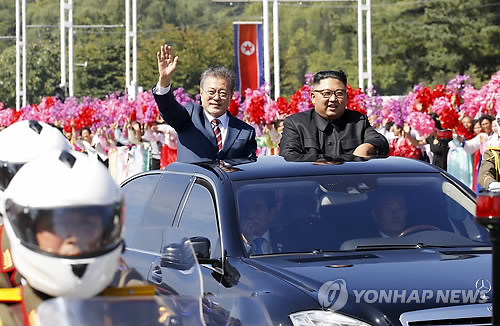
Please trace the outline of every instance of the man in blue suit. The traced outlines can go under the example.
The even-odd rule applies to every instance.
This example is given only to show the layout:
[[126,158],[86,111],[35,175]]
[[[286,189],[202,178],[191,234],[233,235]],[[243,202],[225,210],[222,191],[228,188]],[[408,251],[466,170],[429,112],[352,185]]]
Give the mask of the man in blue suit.
[[159,81],[153,88],[153,93],[161,115],[165,121],[175,129],[178,135],[177,162],[197,162],[241,158],[255,158],[256,147],[255,132],[254,128],[231,115],[227,110],[230,104],[234,87],[234,73],[224,67],[212,67],[202,73],[200,84],[201,106],[190,102],[185,107],[177,102],[173,93],[171,82],[179,57],[174,57],[171,46],[165,44],[157,54],[159,74]]

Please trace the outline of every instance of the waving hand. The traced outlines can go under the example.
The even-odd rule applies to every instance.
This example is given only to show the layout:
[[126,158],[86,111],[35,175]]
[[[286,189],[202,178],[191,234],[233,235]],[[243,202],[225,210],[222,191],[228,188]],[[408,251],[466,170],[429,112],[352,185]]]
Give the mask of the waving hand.
[[178,57],[173,55],[172,47],[166,44],[161,46],[160,50],[157,54],[158,65],[159,75],[159,81],[158,85],[161,87],[167,87],[170,85],[172,77],[175,71],[178,60]]

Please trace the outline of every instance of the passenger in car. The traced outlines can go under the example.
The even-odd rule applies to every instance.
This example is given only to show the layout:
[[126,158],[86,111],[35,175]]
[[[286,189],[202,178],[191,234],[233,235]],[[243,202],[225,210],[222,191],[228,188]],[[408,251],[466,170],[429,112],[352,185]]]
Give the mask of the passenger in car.
[[369,122],[367,116],[355,111],[346,109],[348,100],[347,85],[347,77],[343,71],[320,71],[314,75],[314,82],[310,97],[315,108],[308,111],[297,113],[285,118],[283,132],[280,144],[280,155],[290,161],[316,160],[321,158],[338,156],[344,154],[351,154],[362,157],[377,155],[387,155],[389,151],[389,145],[386,138],[372,127]]
[[276,201],[276,197],[274,193],[266,192],[253,192],[240,199],[242,202],[240,206],[240,228],[245,246],[249,254],[268,254],[274,252],[281,252],[282,248],[281,244],[277,243],[274,238],[274,233],[270,228],[278,206]]
[[174,56],[171,46],[163,45],[157,55],[159,74],[159,81],[153,88],[153,93],[160,113],[164,120],[175,129],[178,135],[177,162],[197,162],[243,158],[255,158],[257,145],[255,138],[255,129],[243,121],[235,117],[228,112],[228,108],[231,102],[235,84],[234,73],[229,69],[219,66],[209,68],[202,73],[200,83],[200,96],[201,104],[188,103],[184,105],[178,103],[174,95],[171,82],[177,65],[178,57]]
[[408,213],[406,201],[400,194],[394,193],[384,193],[377,202],[375,207],[372,210],[372,215],[374,220],[378,227],[378,231],[381,237],[396,237],[401,236],[401,234],[406,228]]

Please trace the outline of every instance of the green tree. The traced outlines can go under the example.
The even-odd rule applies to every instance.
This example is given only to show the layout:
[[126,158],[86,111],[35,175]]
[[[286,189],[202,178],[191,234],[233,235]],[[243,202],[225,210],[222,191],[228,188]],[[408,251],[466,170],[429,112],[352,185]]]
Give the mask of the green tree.
[[[497,46],[500,35],[500,26],[494,22],[499,20],[492,10],[498,12],[500,5],[491,1],[472,0],[468,1],[451,0],[453,1],[400,3],[395,6],[386,5],[374,8],[373,12],[374,20],[374,40],[376,51],[374,58],[374,65],[386,66],[396,64],[405,74],[397,74],[385,77],[374,74],[374,80],[381,80],[383,85],[382,91],[390,90],[405,93],[415,84],[423,81],[429,84],[443,83],[452,78],[457,74],[470,74],[480,84],[489,80],[491,74],[497,71],[500,67],[500,54]],[[393,78],[394,82],[388,82],[387,78]]]
[[117,40],[112,36],[99,36],[91,35],[83,42],[79,42],[75,48],[74,87],[75,96],[79,97],[86,96],[103,98],[106,95],[119,91],[124,91],[125,87],[125,75],[124,44],[121,40]]
[[179,56],[179,61],[173,82],[173,87],[183,87],[189,93],[193,95],[199,92],[199,82],[201,73],[210,66],[222,65],[234,70],[233,41],[232,25],[228,24],[221,26],[210,26],[204,30],[196,27],[176,28],[171,25],[167,25],[156,35],[141,40],[141,49],[138,55],[139,59],[139,84],[149,88],[156,83],[158,79],[156,53],[161,45],[166,44],[173,46],[175,55]]
[[[44,42],[41,41],[28,44],[27,49],[27,73],[26,77],[27,81],[27,104],[39,103],[44,96],[53,96],[55,88],[60,82],[60,75],[55,68],[59,67],[59,57],[49,42]],[[0,80],[1,90],[0,101],[9,107],[15,107],[16,103],[16,90],[15,86],[16,74],[15,70],[16,64],[15,45],[3,51],[0,57]]]

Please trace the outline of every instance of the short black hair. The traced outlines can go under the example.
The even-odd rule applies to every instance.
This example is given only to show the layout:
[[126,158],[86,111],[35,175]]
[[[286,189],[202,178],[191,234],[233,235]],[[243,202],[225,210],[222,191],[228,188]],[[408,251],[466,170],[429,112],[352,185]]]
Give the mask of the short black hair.
[[320,71],[315,74],[313,80],[313,84],[315,85],[319,84],[321,80],[329,78],[331,78],[339,80],[344,83],[344,84],[347,88],[347,77],[343,70],[342,72],[342,70],[337,71],[330,70],[326,71]]
[[434,112],[433,112],[429,114],[431,115],[430,116],[435,123],[435,126],[438,130],[442,130],[441,122],[440,122],[438,114]]
[[215,66],[205,70],[201,75],[200,82],[200,88],[202,88],[206,78],[210,77],[223,78],[229,83],[230,91],[233,92],[235,87],[236,76],[234,72],[223,66]]
[[391,127],[394,125],[394,121],[388,121],[385,125],[385,129],[386,131],[390,131]]
[[85,130],[86,130],[90,133],[88,134],[91,134],[91,131],[89,127],[85,127],[81,128],[81,129],[79,133],[80,133],[80,137],[82,135],[82,131]]
[[485,115],[481,115],[478,119],[480,123],[485,120],[490,120],[488,121],[492,122],[496,119],[492,116],[487,114],[483,114]]

